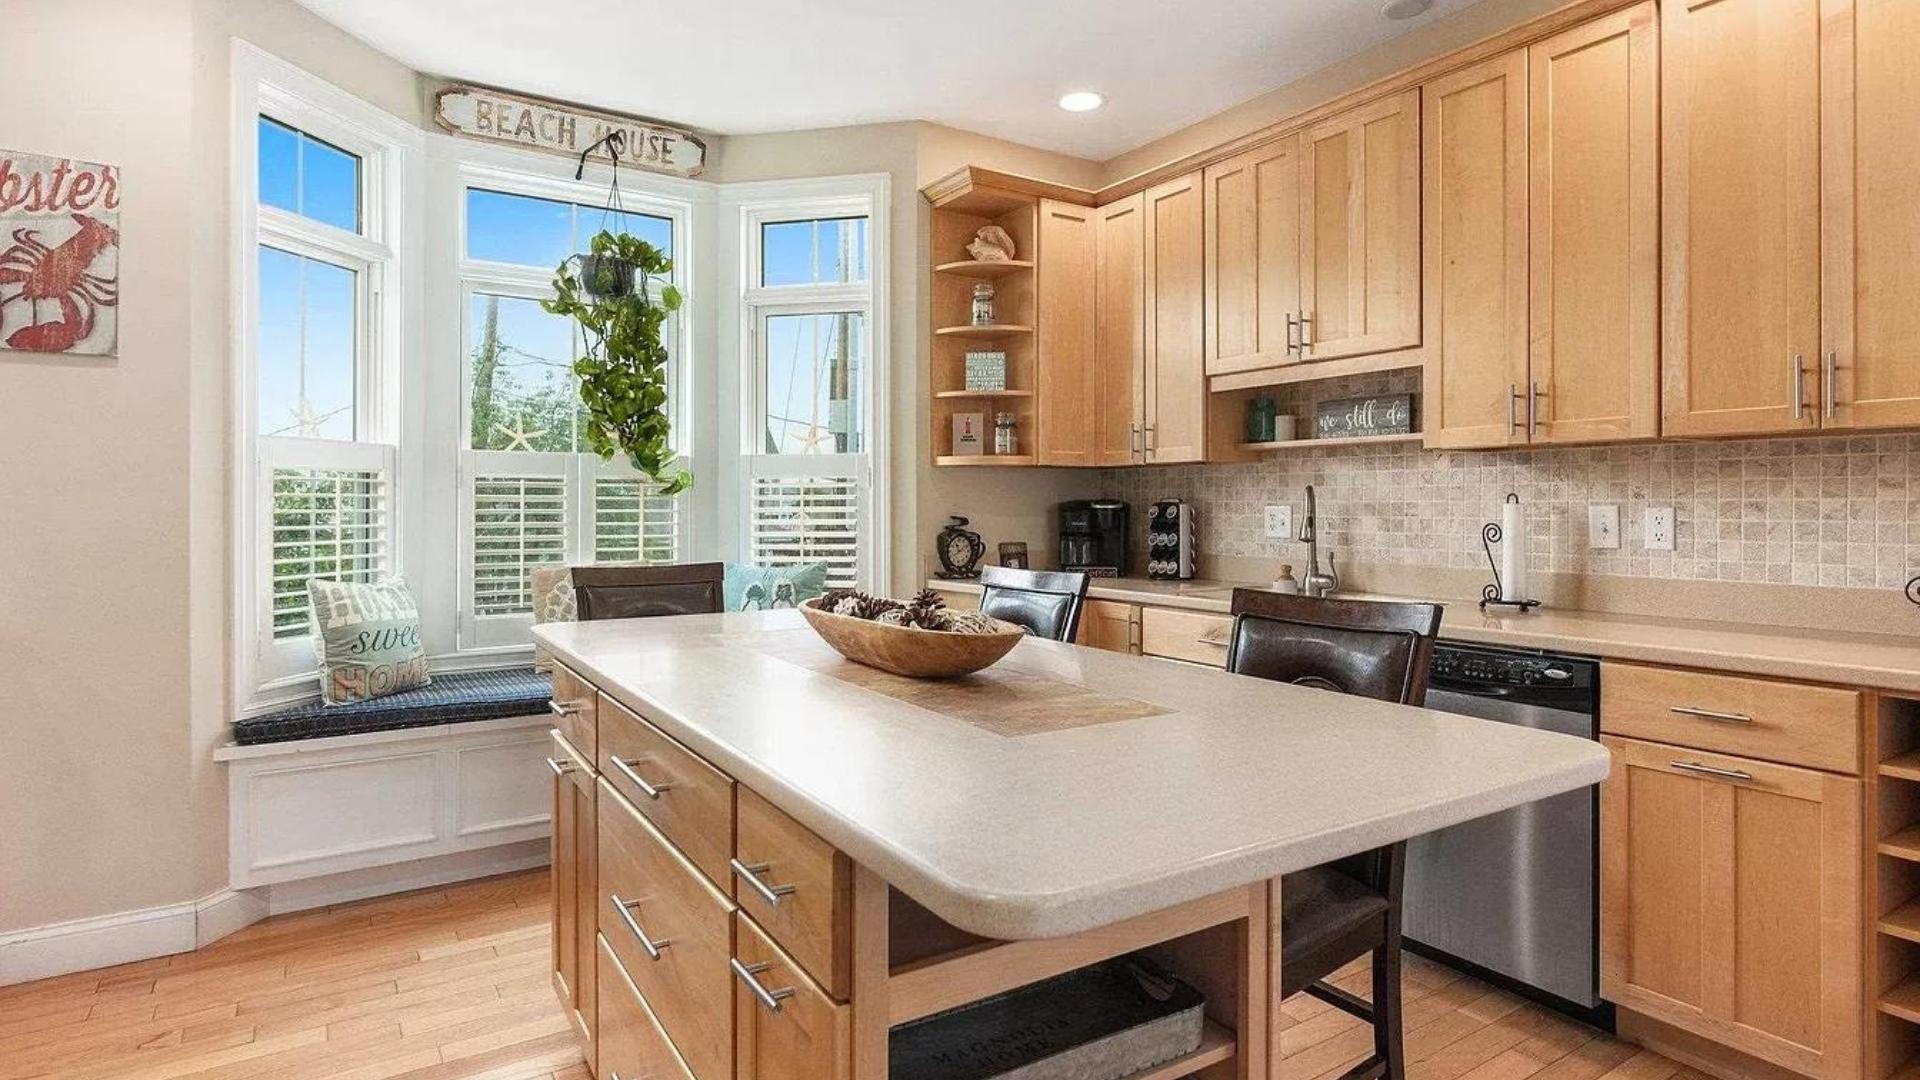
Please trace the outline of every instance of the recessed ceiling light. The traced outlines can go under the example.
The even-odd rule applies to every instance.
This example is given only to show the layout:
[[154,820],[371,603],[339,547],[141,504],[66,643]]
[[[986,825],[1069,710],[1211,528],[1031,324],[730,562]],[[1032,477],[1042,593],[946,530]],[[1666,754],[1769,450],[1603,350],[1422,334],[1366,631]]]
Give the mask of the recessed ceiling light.
[[1389,20],[1403,20],[1413,18],[1428,11],[1432,5],[1432,0],[1387,0],[1382,9],[1382,15]]
[[1095,92],[1082,90],[1067,93],[1061,96],[1058,101],[1059,108],[1071,112],[1085,112],[1097,109],[1104,104],[1104,96]]

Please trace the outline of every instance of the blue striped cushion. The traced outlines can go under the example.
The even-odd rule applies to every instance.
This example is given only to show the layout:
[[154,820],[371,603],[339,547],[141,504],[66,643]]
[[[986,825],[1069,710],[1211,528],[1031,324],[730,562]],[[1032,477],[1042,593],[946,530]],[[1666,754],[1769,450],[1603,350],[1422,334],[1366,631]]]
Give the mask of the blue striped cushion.
[[235,722],[234,739],[241,746],[547,713],[551,696],[550,675],[527,668],[436,675],[430,685],[365,701],[328,706],[317,701],[258,717]]

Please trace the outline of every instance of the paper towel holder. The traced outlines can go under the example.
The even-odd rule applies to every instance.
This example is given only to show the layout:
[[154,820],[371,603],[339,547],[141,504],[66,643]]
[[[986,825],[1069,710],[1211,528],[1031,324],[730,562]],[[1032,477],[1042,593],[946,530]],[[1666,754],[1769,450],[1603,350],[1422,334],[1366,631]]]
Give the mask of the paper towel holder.
[[[1542,605],[1538,599],[1503,599],[1499,568],[1492,550],[1492,545],[1503,541],[1504,533],[1499,521],[1489,521],[1482,528],[1483,546],[1494,580],[1483,588],[1482,597],[1478,606],[1483,612],[1490,607],[1511,608],[1520,613],[1524,613]],[[1502,502],[1517,504],[1519,500],[1516,493],[1509,492]]]

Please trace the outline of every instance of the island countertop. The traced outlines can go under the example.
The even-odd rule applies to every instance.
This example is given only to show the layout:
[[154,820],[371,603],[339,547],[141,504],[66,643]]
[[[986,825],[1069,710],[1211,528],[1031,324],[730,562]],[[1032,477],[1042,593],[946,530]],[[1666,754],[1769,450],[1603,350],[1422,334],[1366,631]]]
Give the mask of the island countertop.
[[1598,743],[1471,718],[1040,640],[1026,640],[988,671],[958,681],[908,681],[839,658],[791,611],[541,625],[534,634],[560,661],[944,919],[968,932],[1005,940],[1073,934],[1598,782],[1608,772],[1608,755]]

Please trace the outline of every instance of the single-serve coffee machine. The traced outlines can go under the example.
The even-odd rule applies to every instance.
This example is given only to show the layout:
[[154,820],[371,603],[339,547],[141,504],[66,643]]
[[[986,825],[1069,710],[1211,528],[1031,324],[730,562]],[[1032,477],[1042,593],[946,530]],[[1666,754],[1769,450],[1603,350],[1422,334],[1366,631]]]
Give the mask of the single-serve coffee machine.
[[1109,499],[1065,501],[1059,505],[1060,569],[1067,571],[1082,571],[1094,576],[1115,577],[1126,574],[1128,562],[1129,506],[1124,501]]

